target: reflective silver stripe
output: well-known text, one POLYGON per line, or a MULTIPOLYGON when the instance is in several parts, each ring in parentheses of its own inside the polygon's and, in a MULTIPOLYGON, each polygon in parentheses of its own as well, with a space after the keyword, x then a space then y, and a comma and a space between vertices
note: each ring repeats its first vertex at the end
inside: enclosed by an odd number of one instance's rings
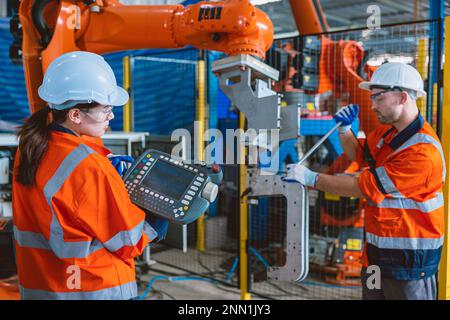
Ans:
POLYGON ((375 169, 379 179, 382 184, 385 191, 390 194, 396 198, 404 198, 404 197, 398 190, 388 175, 384 167, 385 166, 382 166, 375 169))
POLYGON ((25 247, 44 249, 52 250, 58 258, 83 258, 103 247, 96 239, 90 242, 65 242, 63 236, 63 229, 54 212, 52 204, 52 198, 58 191, 64 182, 70 175, 79 163, 94 151, 90 148, 84 145, 80 144, 77 148, 70 153, 63 161, 52 177, 47 183, 44 188, 44 195, 52 213, 52 218, 50 226, 50 239, 47 241, 43 235, 38 233, 19 230, 14 226, 14 236, 20 246, 25 247))
POLYGON ((136 297, 138 294, 136 282, 133 281, 119 286, 104 289, 96 291, 57 292, 41 290, 29 289, 19 286, 21 299, 26 300, 127 300, 136 297))
POLYGON ((436 238, 410 238, 388 237, 383 237, 367 232, 366 233, 366 241, 371 244, 379 248, 384 249, 395 249, 418 250, 426 250, 439 249, 443 245, 444 237, 436 238))
POLYGON ((382 138, 378 141, 377 146, 377 148, 380 149, 384 143, 384 138, 382 138))
POLYGON ((445 181, 446 174, 445 159, 443 151, 440 143, 438 142, 432 137, 426 134, 421 133, 417 133, 414 135, 403 144, 390 155, 389 157, 413 145, 421 143, 426 143, 431 144, 435 147, 437 148, 440 153, 442 161, 443 171, 443 181, 445 181))
POLYGON ((156 232, 147 222, 143 221, 132 229, 128 231, 122 231, 118 233, 111 239, 104 243, 104 245, 109 251, 113 252, 118 250, 124 246, 134 246, 140 239, 144 230, 152 242, 157 236, 156 232))
POLYGON ((83 258, 104 247, 113 252, 126 245, 134 246, 139 240, 144 230, 152 241, 157 235, 156 231, 144 221, 131 230, 123 231, 119 232, 104 244, 96 239, 91 241, 69 242, 64 241, 63 234, 63 229, 54 211, 52 204, 53 197, 59 190, 63 184, 80 162, 90 154, 95 152, 90 148, 81 144, 66 157, 50 180, 47 183, 44 188, 44 194, 52 213, 52 219, 50 227, 50 240, 47 241, 43 235, 35 232, 21 231, 14 227, 14 235, 20 246, 43 249, 52 250, 58 258, 83 258))
POLYGON ((435 197, 429 200, 422 202, 417 202, 411 199, 403 198, 385 198, 380 204, 376 204, 369 200, 369 205, 380 208, 401 209, 411 209, 418 210, 424 213, 429 213, 440 208, 444 205, 444 199, 442 193, 438 193, 435 197))
POLYGON ((63 184, 81 162, 94 151, 86 145, 80 144, 77 148, 70 153, 62 162, 52 177, 47 183, 44 188, 44 194, 52 213, 52 219, 50 227, 50 237, 49 244, 52 250, 58 258, 83 258, 88 256, 92 253, 102 248, 102 244, 96 239, 92 241, 69 242, 65 242, 63 236, 63 229, 54 211, 52 203, 53 197, 59 190, 63 184))
POLYGON ((13 228, 14 238, 18 243, 19 246, 24 247, 35 248, 42 249, 51 250, 50 246, 45 238, 42 234, 34 232, 26 231, 20 231, 14 226, 13 228))
POLYGON ((158 235, 158 234, 152 226, 151 228, 151 225, 145 221, 144 226, 144 233, 149 237, 150 241, 153 241, 158 235))

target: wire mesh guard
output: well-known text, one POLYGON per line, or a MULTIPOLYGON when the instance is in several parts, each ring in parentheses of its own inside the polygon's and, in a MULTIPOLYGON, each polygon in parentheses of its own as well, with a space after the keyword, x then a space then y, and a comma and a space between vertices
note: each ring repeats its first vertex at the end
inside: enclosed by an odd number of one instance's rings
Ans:
MULTIPOLYGON (((284 96, 284 105, 296 104, 302 107, 301 136, 294 146, 296 153, 292 151, 293 142, 287 151, 281 152, 282 172, 285 164, 297 161, 323 135, 335 124, 331 116, 341 107, 354 102, 360 105, 359 124, 351 128, 358 137, 363 137, 377 126, 378 122, 372 109, 368 93, 358 88, 358 83, 369 78, 381 63, 398 61, 408 63, 416 67, 422 75, 428 96, 417 101, 421 113, 436 129, 439 122, 439 94, 437 77, 433 73, 441 63, 436 60, 434 53, 441 45, 438 41, 439 24, 434 21, 388 26, 372 30, 362 29, 277 40, 268 57, 268 63, 280 71, 281 78, 274 88, 284 96)), ((297 284, 285 283, 270 284, 253 280, 253 291, 275 298, 279 294, 285 299, 361 299, 360 276, 361 266, 360 260, 364 241, 364 200, 338 196, 310 189, 309 193, 310 201, 309 276, 307 280, 297 284)), ((356 163, 352 163, 343 155, 336 132, 305 164, 312 170, 332 174, 354 174, 361 170, 356 163)), ((270 231, 263 231, 258 235, 253 234, 252 240, 258 242, 262 235, 270 239, 263 250, 276 246, 283 246, 282 237, 284 231, 267 222, 282 216, 285 209, 283 203, 274 199, 269 199, 268 210, 260 208, 269 218, 260 224, 270 231)), ((259 219, 264 219, 264 215, 259 215, 259 219)), ((266 259, 274 255, 273 251, 266 259)))
MULTIPOLYGON (((194 123, 199 94, 198 71, 198 50, 190 49, 157 52, 144 56, 130 57, 131 96, 133 109, 134 131, 150 132, 145 148, 152 148, 171 153, 172 147, 179 141, 171 142, 171 134, 178 129, 187 129, 191 136, 191 155, 194 156, 194 123)), ((138 284, 140 285, 140 291, 148 300, 156 297, 165 298, 184 298, 176 294, 171 296, 167 291, 155 290, 153 286, 156 280, 163 281, 168 280, 160 275, 170 276, 171 281, 182 274, 187 280, 198 279, 209 280, 224 293, 237 287, 237 262, 239 226, 235 224, 238 220, 217 209, 212 205, 209 210, 203 231, 203 237, 206 245, 205 250, 198 250, 198 227, 195 222, 186 226, 170 225, 167 236, 162 242, 152 245, 151 251, 136 259, 138 284), (151 278, 148 277, 155 274, 159 276, 151 278), (144 292, 145 288, 153 290, 144 292)), ((226 182, 222 185, 222 193, 232 192, 237 198, 237 190, 234 184, 236 168, 223 168, 226 182)), ((239 199, 233 198, 219 197, 217 206, 230 208, 234 205, 233 215, 239 218, 238 209, 239 199)), ((207 110, 215 98, 213 94, 208 93, 207 110)), ((233 297, 239 297, 239 290, 234 289, 233 297)))
MULTIPOLYGON (((268 54, 267 63, 280 71, 280 80, 272 87, 282 95, 282 105, 301 105, 300 136, 297 140, 282 141, 279 152, 280 160, 279 174, 284 172, 287 164, 296 162, 335 124, 331 116, 341 107, 354 102, 360 105, 360 121, 352 128, 356 136, 363 137, 379 123, 373 113, 368 93, 357 88, 360 81, 370 78, 377 66, 386 61, 400 61, 412 64, 422 74, 428 96, 417 101, 420 112, 439 132, 440 97, 437 72, 440 62, 435 53, 443 45, 438 42, 440 29, 437 20, 387 26, 371 30, 363 29, 334 32, 324 34, 276 40, 268 54)), ((257 204, 249 206, 248 246, 250 291, 256 297, 272 299, 361 299, 360 279, 361 259, 364 237, 364 200, 342 197, 309 189, 309 274, 306 280, 298 283, 267 280, 267 266, 282 266, 286 260, 286 199, 279 197, 261 197, 257 204)), ((181 271, 183 275, 191 275, 213 280, 224 292, 232 287, 239 288, 239 202, 238 165, 223 165, 224 176, 216 206, 211 208, 205 221, 204 233, 199 233, 197 224, 191 224, 185 229, 171 225, 167 239, 152 248, 151 260, 158 262, 149 269, 170 267, 181 271), (198 234, 205 238, 205 251, 197 250, 198 234)), ((167 54, 163 58, 175 61, 164 63, 158 55, 135 59, 132 92, 134 97, 136 129, 166 136, 179 127, 191 130, 195 114, 196 95, 195 78, 195 63, 179 63, 174 60, 196 60, 191 51, 184 59, 178 50, 174 57, 167 54)), ((330 174, 355 173, 361 169, 344 157, 336 132, 304 164, 313 170, 330 174)), ((236 128, 238 121, 229 115, 219 120, 219 127, 224 135, 225 128, 236 128)), ((208 104, 212 105, 211 94, 208 94, 208 104)), ((209 83, 214 80, 210 74, 209 83)))

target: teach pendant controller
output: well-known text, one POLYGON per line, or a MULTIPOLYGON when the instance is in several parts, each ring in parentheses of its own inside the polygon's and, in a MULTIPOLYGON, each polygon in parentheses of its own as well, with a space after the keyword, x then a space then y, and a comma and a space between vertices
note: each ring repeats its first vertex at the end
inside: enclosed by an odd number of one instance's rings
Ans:
POLYGON ((215 201, 218 193, 218 186, 221 182, 223 175, 219 165, 208 165, 203 162, 196 164, 189 164, 168 154, 152 149, 148 149, 139 157, 127 171, 123 178, 129 195, 132 202, 137 205, 177 224, 187 224, 196 220, 208 209, 210 204, 215 201))

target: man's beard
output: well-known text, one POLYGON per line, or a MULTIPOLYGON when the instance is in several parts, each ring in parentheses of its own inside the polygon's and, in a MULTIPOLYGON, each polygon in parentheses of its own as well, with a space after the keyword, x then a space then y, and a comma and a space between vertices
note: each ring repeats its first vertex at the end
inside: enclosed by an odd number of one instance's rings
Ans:
POLYGON ((376 113, 378 120, 381 124, 392 124, 396 122, 398 120, 394 119, 393 120, 394 116, 392 115, 388 117, 384 116, 380 113, 376 113))

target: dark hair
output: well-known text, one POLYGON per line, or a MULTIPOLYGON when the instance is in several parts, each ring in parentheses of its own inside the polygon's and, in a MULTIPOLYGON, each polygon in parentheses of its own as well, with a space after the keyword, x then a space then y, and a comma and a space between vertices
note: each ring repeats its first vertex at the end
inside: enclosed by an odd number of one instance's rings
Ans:
POLYGON ((66 120, 68 112, 73 108, 77 108, 83 111, 85 111, 98 105, 95 103, 87 103, 85 104, 79 104, 69 109, 63 110, 55 110, 48 107, 43 108, 33 114, 24 120, 24 124, 20 126, 18 132, 20 157, 18 167, 16 174, 16 178, 18 182, 26 186, 33 186, 35 182, 36 173, 42 158, 47 150, 49 137, 51 131, 48 116, 51 111, 54 122, 61 123, 66 120))

